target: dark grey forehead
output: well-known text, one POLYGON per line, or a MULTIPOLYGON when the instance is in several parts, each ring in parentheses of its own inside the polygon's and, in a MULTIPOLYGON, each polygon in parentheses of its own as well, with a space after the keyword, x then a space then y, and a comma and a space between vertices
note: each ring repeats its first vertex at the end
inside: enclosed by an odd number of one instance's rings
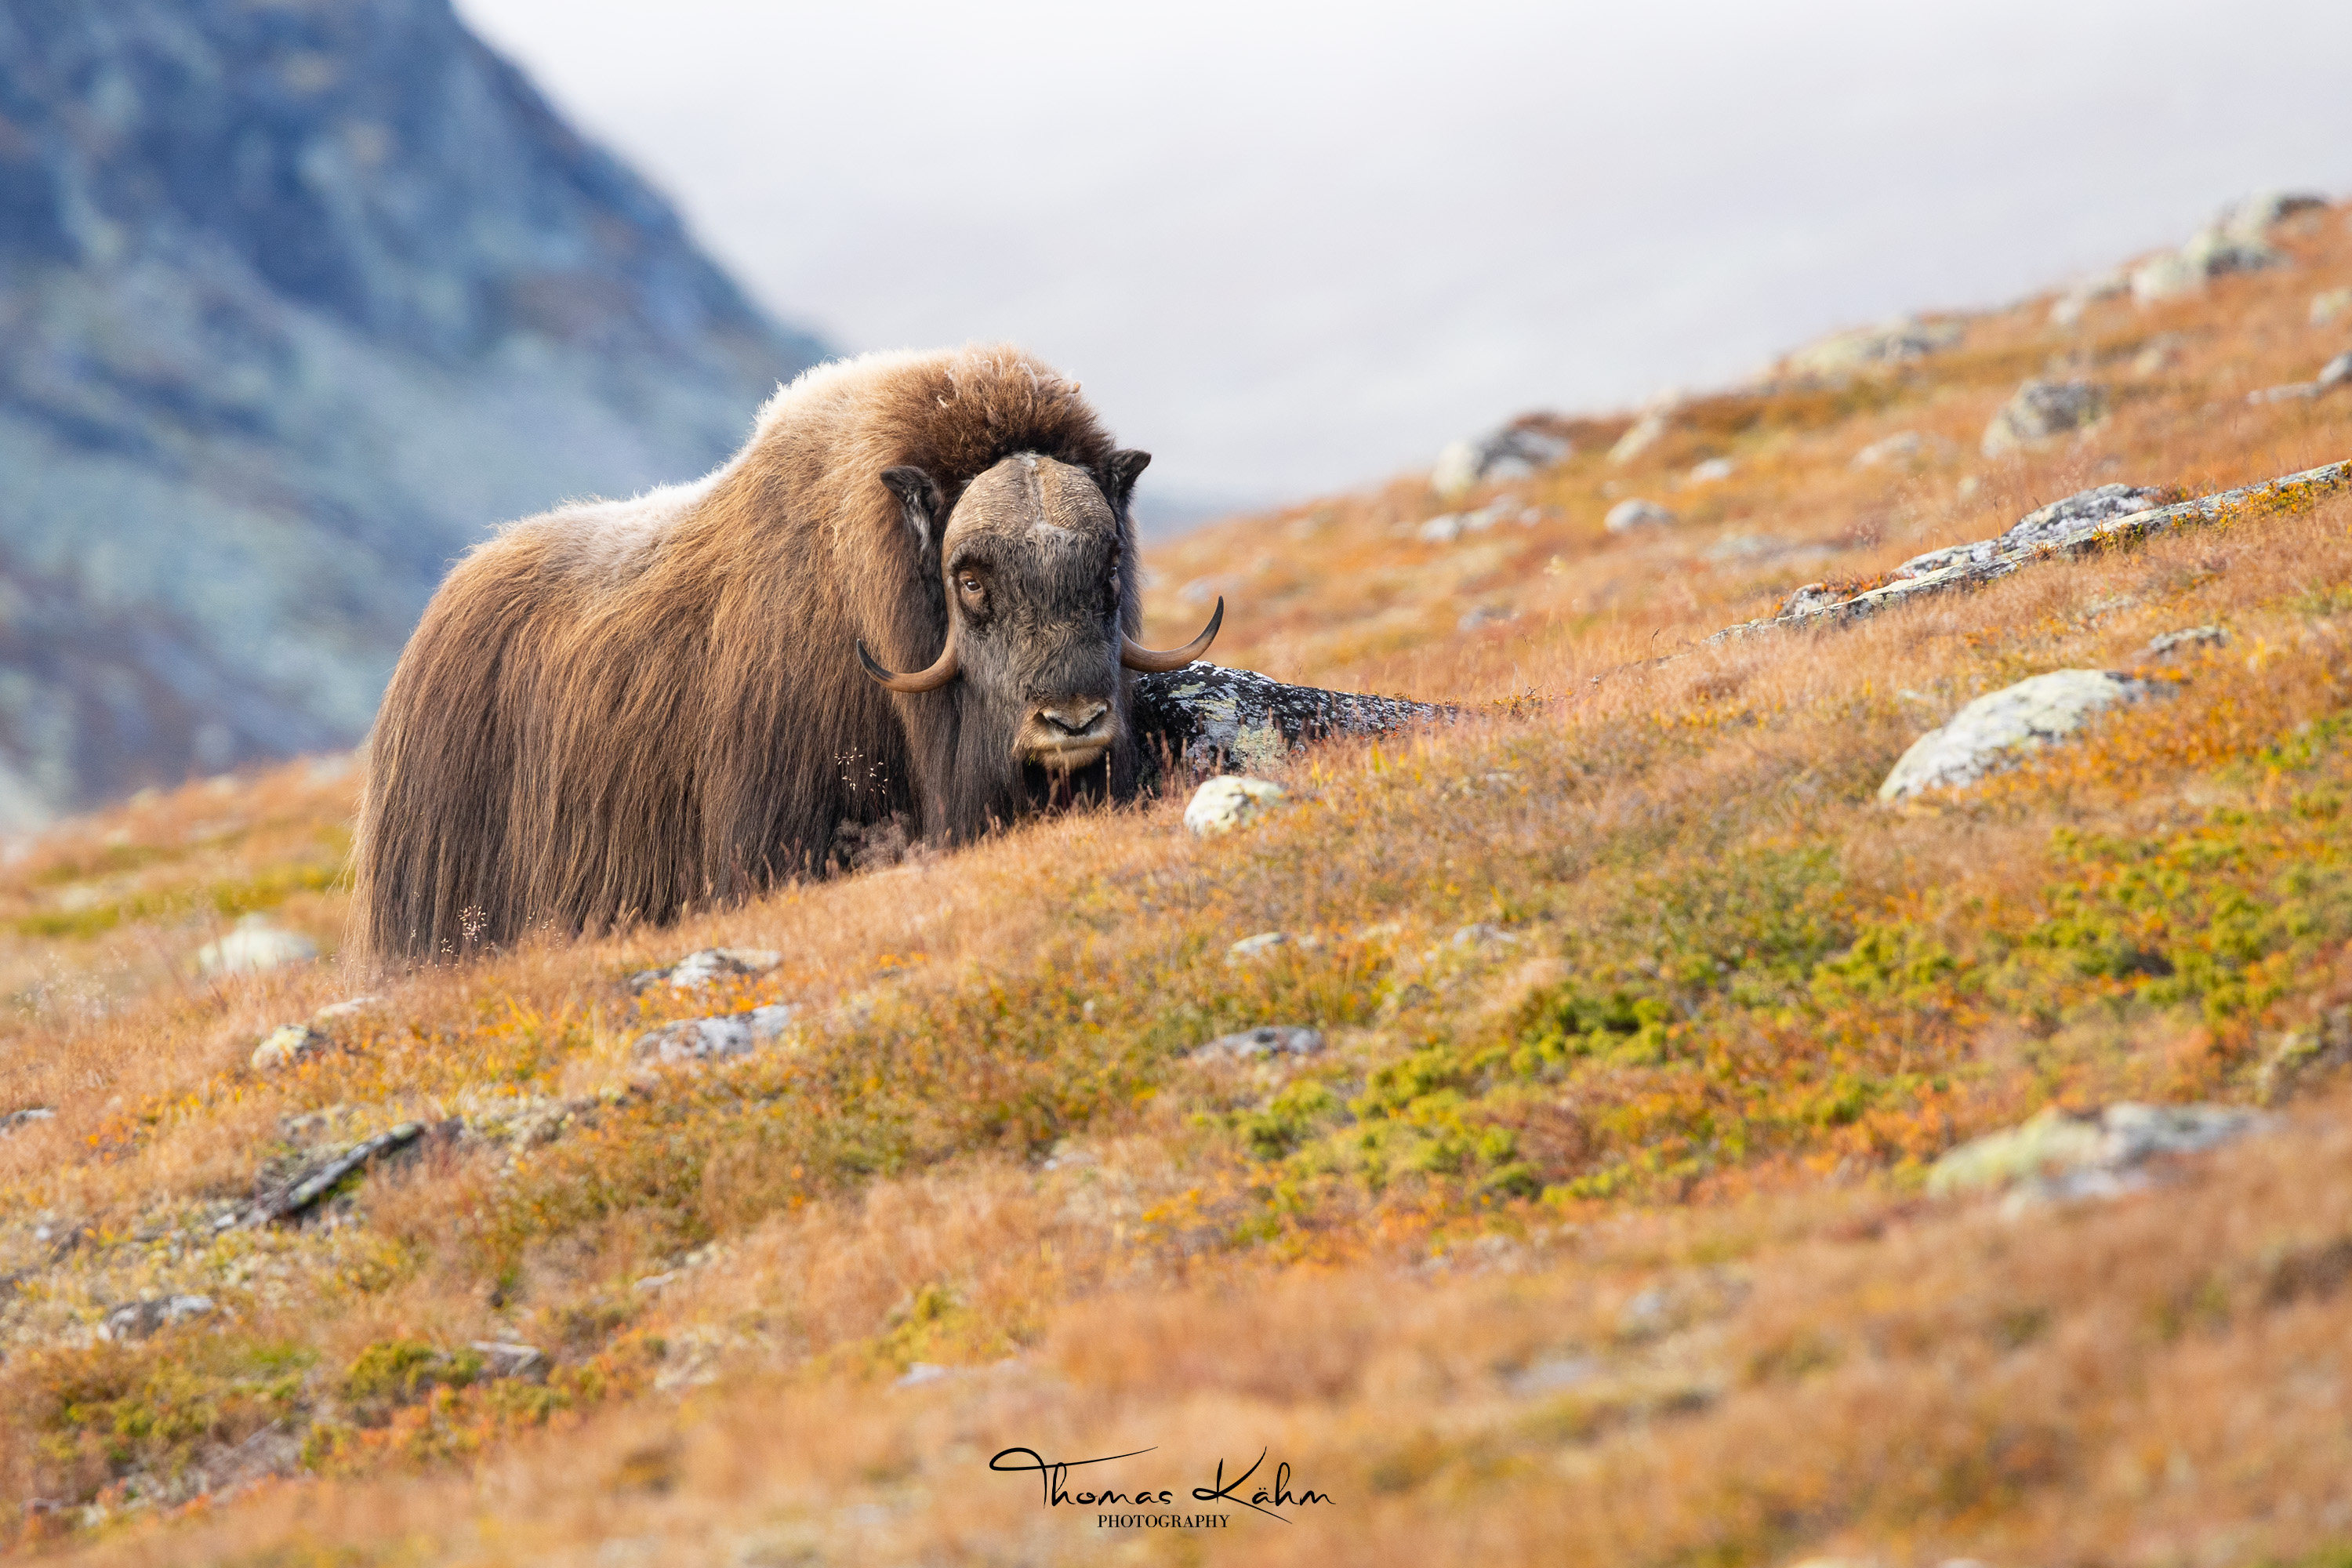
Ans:
POLYGON ((1093 546, 1117 542, 1117 519, 1090 473, 1083 468, 1033 453, 1021 453, 1001 460, 972 481, 954 508, 945 533, 950 544, 982 534, 1000 542, 1055 550, 1093 546))

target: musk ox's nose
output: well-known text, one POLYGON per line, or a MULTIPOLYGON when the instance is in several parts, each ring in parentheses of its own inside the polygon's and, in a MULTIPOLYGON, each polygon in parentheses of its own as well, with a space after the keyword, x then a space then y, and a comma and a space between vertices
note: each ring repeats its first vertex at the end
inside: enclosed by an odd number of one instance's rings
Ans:
POLYGON ((1098 700, 1067 700, 1040 708, 1037 715, 1044 722, 1061 733, 1073 738, 1088 736, 1097 729, 1108 710, 1108 704, 1098 700))
POLYGON ((1067 697, 1040 703, 1022 727, 1015 742, 1015 752, 1024 761, 1061 773, 1089 765, 1101 758, 1112 744, 1115 727, 1109 703, 1097 698, 1067 697))

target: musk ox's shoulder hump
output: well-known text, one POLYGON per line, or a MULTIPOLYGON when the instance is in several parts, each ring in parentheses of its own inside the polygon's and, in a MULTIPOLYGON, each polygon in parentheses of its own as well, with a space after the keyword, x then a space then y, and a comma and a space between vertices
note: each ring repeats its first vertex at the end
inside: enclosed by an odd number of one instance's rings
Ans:
POLYGON ((655 488, 625 500, 595 499, 574 501, 504 526, 477 553, 535 557, 539 569, 585 582, 610 584, 626 581, 641 572, 661 541, 709 494, 726 470, 722 468, 694 481, 655 488))

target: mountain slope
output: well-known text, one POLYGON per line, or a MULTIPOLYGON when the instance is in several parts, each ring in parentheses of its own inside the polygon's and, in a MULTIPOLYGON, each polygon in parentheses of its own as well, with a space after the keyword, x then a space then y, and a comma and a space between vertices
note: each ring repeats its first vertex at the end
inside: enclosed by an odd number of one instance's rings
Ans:
POLYGON ((618 492, 695 474, 731 450, 772 384, 821 357, 821 344, 768 321, 697 247, 659 195, 565 125, 517 71, 470 35, 443 0, 257 6, 233 0, 114 0, 86 7, 9 0, 0 14, 0 825, 243 760, 351 743, 363 730, 397 647, 447 563, 492 523, 580 492, 618 492))
POLYGON ((2114 293, 2054 317, 2049 297, 1962 319, 1933 352, 1690 401, 1656 418, 1555 422, 1578 450, 1442 501, 1423 477, 1229 524, 1154 553, 1156 637, 1190 632, 1202 593, 1226 594, 1230 657, 1290 679, 1386 686, 1470 705, 1450 723, 1260 760, 1287 802, 1227 836, 1187 834, 1180 797, 1068 815, 683 922, 356 984, 330 962, 192 980, 201 945, 248 913, 331 947, 356 773, 312 763, 205 782, 46 829, 0 876, 0 1534, 93 1563, 1392 1563, 1763 1567, 1797 1563, 2340 1565, 2352 1533, 2352 1431, 2343 1417, 2352 1264, 2352 487, 2308 485, 2161 535, 2036 559, 2007 577, 1845 620, 1709 641, 1817 583, 1851 590, 2105 483, 2206 493, 2352 457, 2352 388, 2315 382, 2351 333, 2352 208, 2270 225, 2274 260, 2141 303, 2114 293), (1981 697, 2061 669, 2130 674, 2138 697, 1975 785, 1890 805, 1877 792, 1899 756, 1981 697), (1075 1466, 1064 1489, 1167 1488, 1176 1524, 1128 1533, 988 1461, 1017 1445, 1075 1466), (1984 451, 2024 378, 2097 388, 2107 413, 2068 432, 1984 451), (2239 1138, 2053 1171, 2041 1158, 2177 1119, 2239 1138), (1252 1514, 1248 1491, 1283 1478, 1332 1500, 1252 1514), (1611 531, 1609 513, 1637 499, 1675 516, 1611 531), (1240 1498, 1199 1493, 1265 1457, 1240 1498))

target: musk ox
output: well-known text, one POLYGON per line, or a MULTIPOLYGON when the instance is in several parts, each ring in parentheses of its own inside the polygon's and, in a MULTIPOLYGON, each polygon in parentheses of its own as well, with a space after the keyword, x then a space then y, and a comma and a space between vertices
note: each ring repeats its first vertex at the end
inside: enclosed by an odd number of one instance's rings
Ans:
POLYGON ((397 665, 373 729, 358 840, 352 952, 376 960, 446 956, 543 928, 572 933, 671 918, 832 866, 839 841, 870 825, 902 824, 931 841, 958 841, 1060 798, 1128 796, 1139 778, 1129 671, 1175 668, 1204 651, 1222 619, 1223 601, 1195 642, 1166 654, 1142 649, 1131 492, 1149 454, 1118 448, 1074 383, 1008 346, 872 355, 809 371, 766 404, 742 451, 706 479, 621 501, 580 502, 512 524, 464 557, 435 595, 397 665))

